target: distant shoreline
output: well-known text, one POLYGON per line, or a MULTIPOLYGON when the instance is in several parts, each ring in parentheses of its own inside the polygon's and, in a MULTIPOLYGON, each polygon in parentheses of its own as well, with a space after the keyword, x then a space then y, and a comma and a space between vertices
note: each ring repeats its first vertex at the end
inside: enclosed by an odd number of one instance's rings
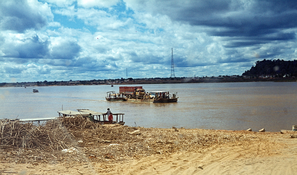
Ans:
POLYGON ((221 76, 217 77, 186 77, 164 78, 140 78, 136 79, 130 78, 126 79, 120 78, 122 79, 116 79, 94 80, 79 80, 71 81, 73 80, 67 81, 48 81, 26 82, 4 83, 0 83, 0 87, 18 87, 41 86, 63 86, 86 85, 115 85, 150 84, 158 84, 191 83, 222 83, 245 82, 297 82, 296 77, 254 77, 234 76, 221 76))

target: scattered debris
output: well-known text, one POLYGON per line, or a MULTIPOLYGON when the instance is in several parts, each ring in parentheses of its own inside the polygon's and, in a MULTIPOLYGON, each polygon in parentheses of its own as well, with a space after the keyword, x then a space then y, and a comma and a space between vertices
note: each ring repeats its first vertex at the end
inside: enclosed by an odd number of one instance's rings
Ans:
POLYGON ((297 125, 292 125, 292 131, 297 131, 297 125))
POLYGON ((136 131, 128 132, 128 134, 133 135, 140 135, 140 133, 141 135, 140 130, 134 130, 136 131))
POLYGON ((115 157, 113 156, 109 153, 108 153, 104 155, 106 159, 113 159, 115 157))
POLYGON ((83 143, 83 140, 79 140, 78 143, 83 143))
POLYGON ((63 149, 62 152, 65 153, 71 153, 79 151, 76 149, 77 148, 72 147, 68 149, 63 149))
POLYGON ((176 127, 172 127, 172 129, 174 129, 177 133, 178 131, 178 129, 176 127))
POLYGON ((296 131, 288 130, 281 130, 280 133, 283 134, 289 134, 287 133, 292 134, 296 134, 297 132, 296 131))
POLYGON ((96 158, 96 156, 94 155, 90 155, 89 158, 96 158))

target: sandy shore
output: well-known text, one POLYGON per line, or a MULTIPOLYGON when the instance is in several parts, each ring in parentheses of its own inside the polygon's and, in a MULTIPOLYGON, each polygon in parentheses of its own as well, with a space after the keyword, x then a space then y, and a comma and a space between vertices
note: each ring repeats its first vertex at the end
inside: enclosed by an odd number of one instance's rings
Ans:
POLYGON ((70 128, 69 131, 73 137, 73 149, 45 153, 41 151, 14 149, 2 149, 0 156, 0 174, 69 174, 73 175, 80 174, 171 174, 269 174, 296 174, 297 168, 297 139, 294 132, 288 132, 284 133, 276 132, 266 132, 232 131, 216 130, 186 129, 178 128, 168 129, 131 127, 116 125, 111 125, 92 129, 84 129, 70 128))

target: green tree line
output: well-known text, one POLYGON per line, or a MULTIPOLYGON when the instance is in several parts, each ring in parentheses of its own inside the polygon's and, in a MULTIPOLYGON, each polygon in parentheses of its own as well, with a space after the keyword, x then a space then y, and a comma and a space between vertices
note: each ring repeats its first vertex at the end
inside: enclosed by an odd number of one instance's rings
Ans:
POLYGON ((265 59, 261 61, 257 61, 255 66, 252 66, 250 70, 245 71, 242 75, 245 76, 250 76, 254 77, 265 76, 282 77, 286 76, 287 77, 297 76, 297 60, 292 61, 276 60, 267 60, 265 59))

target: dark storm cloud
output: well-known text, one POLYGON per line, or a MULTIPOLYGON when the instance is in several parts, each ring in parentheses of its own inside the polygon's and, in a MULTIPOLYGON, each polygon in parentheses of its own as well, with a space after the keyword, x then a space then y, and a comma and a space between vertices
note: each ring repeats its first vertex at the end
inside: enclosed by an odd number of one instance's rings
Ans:
POLYGON ((5 30, 13 30, 19 32, 23 32, 28 29, 39 29, 43 27, 47 24, 47 20, 38 10, 34 9, 33 9, 29 6, 27 1, 21 0, 2 0, 4 1, 0 1, 0 29, 5 30))
MULTIPOLYGON (((14 62, 18 62, 17 60, 21 61, 22 62, 25 60, 23 59, 33 58, 31 59, 39 58, 43 58, 48 52, 48 48, 49 42, 47 41, 41 41, 39 37, 36 35, 31 38, 27 38, 22 40, 20 40, 17 42, 9 43, 5 43, 2 47, 2 53, 3 51, 5 57, 11 57, 14 62)), ((14 40, 17 41, 17 40, 18 39, 14 40)))
POLYGON ((57 45, 53 46, 51 53, 51 57, 49 58, 56 59, 63 59, 70 60, 74 58, 78 55, 81 50, 81 48, 76 42, 72 41, 63 41, 57 45))
POLYGON ((286 33, 282 32, 274 32, 276 33, 264 35, 256 37, 257 36, 243 37, 238 37, 237 39, 233 38, 233 42, 227 44, 223 46, 231 48, 234 47, 243 47, 255 45, 260 44, 264 44, 269 43, 272 41, 291 40, 296 39, 296 37, 295 33, 290 32, 286 33))
POLYGON ((242 40, 244 41, 236 41, 230 42, 227 44, 223 46, 227 48, 243 47, 252 46, 260 44, 264 44, 268 42, 269 41, 261 41, 263 40, 259 41, 256 40, 252 41, 246 41, 242 40))
POLYGON ((180 1, 175 2, 169 1, 160 1, 158 6, 153 9, 154 12, 164 14, 176 21, 187 23, 193 26, 203 26, 210 27, 205 31, 210 35, 215 36, 228 37, 230 43, 226 46, 231 47, 239 47, 270 42, 273 40, 283 41, 295 39, 295 34, 288 32, 280 32, 285 29, 289 29, 297 27, 297 1, 285 0, 281 1, 277 0, 260 0, 244 1, 218 0, 206 1, 202 0, 198 1, 193 0, 193 1, 180 1), (241 37, 242 40, 250 40, 250 37, 254 37, 252 41, 233 41, 233 39, 237 40, 237 37, 241 37))

